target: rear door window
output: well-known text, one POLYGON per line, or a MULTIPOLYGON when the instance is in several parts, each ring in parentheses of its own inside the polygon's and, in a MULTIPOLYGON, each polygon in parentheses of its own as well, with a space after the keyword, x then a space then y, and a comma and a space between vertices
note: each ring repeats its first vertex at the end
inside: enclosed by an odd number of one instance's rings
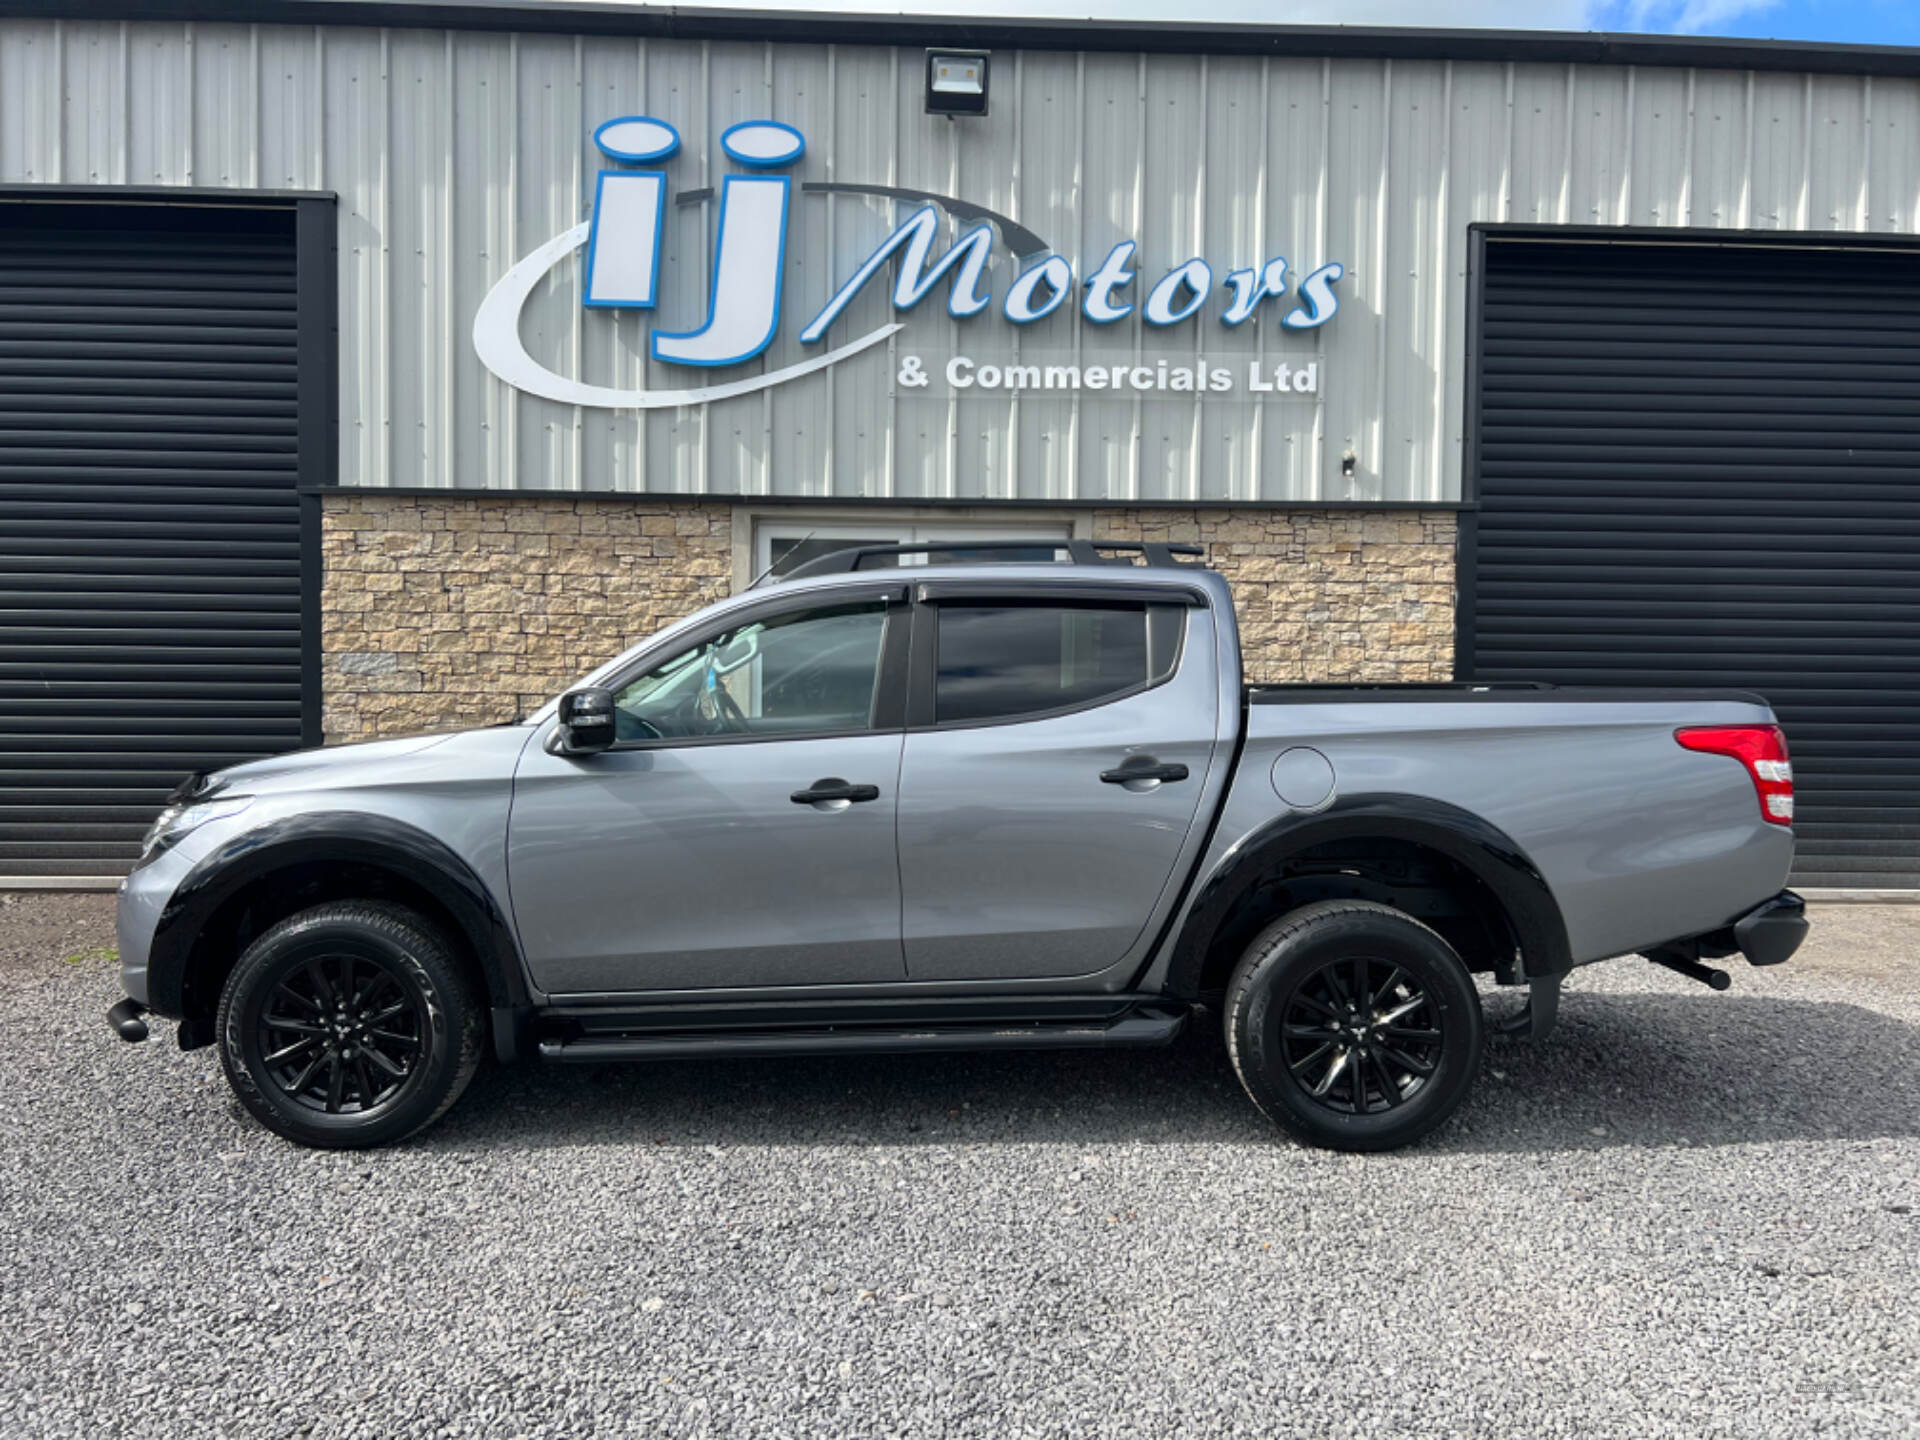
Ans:
POLYGON ((980 723, 1082 708, 1145 688, 1173 671, 1173 624, 1150 624, 1149 611, 1169 610, 1169 621, 1179 618, 1180 608, 1126 604, 946 603, 936 607, 935 723, 942 725, 980 723))

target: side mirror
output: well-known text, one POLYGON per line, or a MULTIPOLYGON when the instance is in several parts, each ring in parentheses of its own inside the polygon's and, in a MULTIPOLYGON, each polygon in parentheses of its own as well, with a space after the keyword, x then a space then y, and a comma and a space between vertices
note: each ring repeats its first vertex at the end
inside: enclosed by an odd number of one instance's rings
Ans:
POLYGON ((564 693, 558 704, 554 751, 562 755, 577 756, 599 753, 609 748, 617 739, 613 691, 603 687, 589 686, 564 693))

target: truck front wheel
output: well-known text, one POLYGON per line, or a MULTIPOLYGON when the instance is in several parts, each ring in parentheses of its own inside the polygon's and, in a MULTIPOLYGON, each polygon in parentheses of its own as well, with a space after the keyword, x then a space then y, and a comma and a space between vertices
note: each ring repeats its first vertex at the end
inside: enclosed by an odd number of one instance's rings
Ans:
POLYGON ((268 1130, 297 1143, 324 1148, 362 1148, 396 1141, 432 1123, 453 1104, 472 1077, 481 1055, 483 1015, 464 973, 444 939, 424 918, 407 909, 384 903, 338 902, 318 906, 274 925, 249 946, 226 983, 216 1019, 226 1075, 239 1100, 268 1130))
POLYGON ((1411 1143, 1441 1125, 1465 1100, 1480 1065, 1483 1025, 1477 990, 1461 958, 1439 934, 1402 912, 1370 902, 1338 900, 1310 904, 1287 914, 1255 938, 1236 968, 1227 991, 1223 1026, 1234 1068, 1251 1098, 1268 1117, 1305 1144, 1350 1151, 1383 1151, 1411 1143))

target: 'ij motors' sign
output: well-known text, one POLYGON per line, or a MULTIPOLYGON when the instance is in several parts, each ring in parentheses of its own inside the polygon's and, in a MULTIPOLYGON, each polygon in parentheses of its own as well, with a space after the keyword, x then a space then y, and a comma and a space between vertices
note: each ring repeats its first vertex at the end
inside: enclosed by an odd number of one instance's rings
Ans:
MULTIPOLYGON (((957 321, 991 317, 1014 327, 1032 325, 1072 304, 1095 331, 1080 355, 1017 355, 1013 347, 983 339, 972 351, 924 361, 904 334, 896 350, 894 381, 907 393, 939 387, 948 393, 1099 392, 1264 398, 1316 395, 1321 385, 1317 361, 1214 360, 1188 335, 1176 355, 1147 355, 1136 331, 1105 356, 1096 338, 1134 324, 1155 332, 1214 321, 1231 332, 1267 310, 1284 331, 1312 331, 1334 318, 1344 266, 1327 262, 1295 279, 1285 258, 1262 258, 1217 279, 1206 258, 1192 257, 1150 278, 1136 271, 1137 241, 1116 243, 1085 276, 1028 231, 971 203, 898 187, 810 181, 808 192, 845 193, 919 204, 840 281, 797 332, 803 348, 824 347, 831 327, 869 285, 885 285, 889 266, 893 307, 905 318, 944 283, 947 314, 957 321), (988 271, 997 243, 1022 262, 1003 295, 992 293, 988 271), (968 227, 937 255, 943 212, 968 227)), ((722 181, 705 322, 690 330, 653 329, 648 352, 663 365, 721 373, 683 388, 624 389, 588 384, 555 373, 530 356, 520 336, 520 313, 544 275, 585 246, 581 297, 587 309, 653 311, 670 279, 661 272, 669 178, 663 166, 681 146, 674 127, 654 118, 625 117, 600 125, 593 138, 617 167, 600 172, 591 218, 555 236, 513 265, 484 298, 472 328, 476 351, 493 374, 522 391, 570 404, 619 409, 648 409, 697 404, 758 392, 834 366, 908 330, 910 319, 896 318, 791 364, 747 374, 736 371, 766 351, 780 332, 792 181, 786 173, 805 153, 802 133, 776 121, 748 121, 721 135, 722 150, 745 170, 722 181)))

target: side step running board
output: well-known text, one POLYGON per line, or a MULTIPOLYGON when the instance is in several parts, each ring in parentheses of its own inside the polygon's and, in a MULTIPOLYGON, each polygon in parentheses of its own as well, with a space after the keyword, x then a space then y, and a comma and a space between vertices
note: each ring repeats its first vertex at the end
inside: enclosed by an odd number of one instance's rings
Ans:
POLYGON ((745 1033, 689 1033, 590 1035, 572 1039, 544 1039, 538 1047, 543 1059, 571 1063, 712 1058, 1036 1049, 1153 1047, 1171 1043, 1183 1029, 1187 1012, 1146 1008, 1104 1025, 1071 1024, 767 1030, 745 1033))

